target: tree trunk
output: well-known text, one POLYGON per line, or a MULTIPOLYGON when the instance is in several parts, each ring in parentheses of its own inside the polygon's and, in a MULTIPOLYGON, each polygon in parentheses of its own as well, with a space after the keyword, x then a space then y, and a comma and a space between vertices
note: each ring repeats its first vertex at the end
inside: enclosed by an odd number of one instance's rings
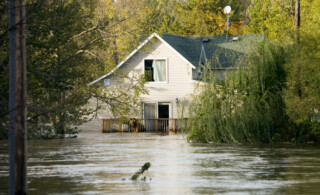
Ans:
POLYGON ((298 96, 301 97, 302 97, 302 89, 300 77, 300 70, 301 68, 299 63, 300 59, 300 51, 299 44, 300 40, 299 39, 300 19, 300 0, 295 0, 295 46, 297 61, 296 60, 296 65, 295 69, 296 73, 295 73, 297 81, 296 82, 295 86, 295 90, 298 96))

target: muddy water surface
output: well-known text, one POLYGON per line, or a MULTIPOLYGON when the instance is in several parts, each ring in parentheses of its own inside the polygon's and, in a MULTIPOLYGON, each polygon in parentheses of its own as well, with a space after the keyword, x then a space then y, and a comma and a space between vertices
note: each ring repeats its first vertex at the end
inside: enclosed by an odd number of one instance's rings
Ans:
MULTIPOLYGON (((279 145, 275 146, 263 145, 232 145, 222 144, 216 145, 194 144, 187 143, 182 136, 160 136, 152 134, 102 134, 96 131, 81 132, 78 139, 52 140, 33 140, 28 142, 28 194, 138 194, 263 194, 320 194, 320 147, 312 146, 279 145), (128 179, 146 162, 151 162, 151 169, 145 174, 147 181, 132 181, 128 179)), ((7 141, 0 141, 0 194, 8 194, 8 146, 7 141)))

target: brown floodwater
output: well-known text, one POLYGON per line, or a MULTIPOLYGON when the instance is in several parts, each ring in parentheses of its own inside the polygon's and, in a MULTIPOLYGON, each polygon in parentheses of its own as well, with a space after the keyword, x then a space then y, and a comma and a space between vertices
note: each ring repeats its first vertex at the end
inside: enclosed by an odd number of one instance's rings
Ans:
MULTIPOLYGON (((218 144, 212 145, 187 143, 182 135, 162 136, 142 133, 138 134, 131 133, 117 134, 102 134, 96 131, 81 132, 77 139, 52 140, 28 140, 28 194, 35 194, 178 194, 320 194, 320 147, 309 145, 300 146, 294 145, 244 145, 218 144), (151 162, 151 168, 145 173, 146 181, 132 181, 128 179, 146 162, 151 162)), ((8 194, 8 141, 0 141, 0 194, 8 194)))

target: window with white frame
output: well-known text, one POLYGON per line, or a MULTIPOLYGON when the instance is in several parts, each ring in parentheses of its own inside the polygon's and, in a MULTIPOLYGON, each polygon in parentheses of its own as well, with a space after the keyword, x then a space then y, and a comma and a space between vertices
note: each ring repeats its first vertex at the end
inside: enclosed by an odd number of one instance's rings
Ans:
POLYGON ((167 64, 165 59, 145 59, 144 64, 145 65, 144 68, 145 74, 147 81, 152 82, 166 82, 167 80, 167 64))

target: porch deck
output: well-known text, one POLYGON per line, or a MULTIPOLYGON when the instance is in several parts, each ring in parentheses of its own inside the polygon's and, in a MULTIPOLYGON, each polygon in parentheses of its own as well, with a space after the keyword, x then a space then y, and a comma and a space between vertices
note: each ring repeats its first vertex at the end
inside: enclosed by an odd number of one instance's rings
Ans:
POLYGON ((156 119, 137 119, 133 118, 135 119, 124 120, 116 119, 102 119, 102 123, 101 130, 102 128, 102 133, 123 132, 151 132, 155 133, 168 134, 170 130, 174 133, 178 132, 176 131, 181 131, 187 127, 187 118, 181 119, 166 118, 156 119))

